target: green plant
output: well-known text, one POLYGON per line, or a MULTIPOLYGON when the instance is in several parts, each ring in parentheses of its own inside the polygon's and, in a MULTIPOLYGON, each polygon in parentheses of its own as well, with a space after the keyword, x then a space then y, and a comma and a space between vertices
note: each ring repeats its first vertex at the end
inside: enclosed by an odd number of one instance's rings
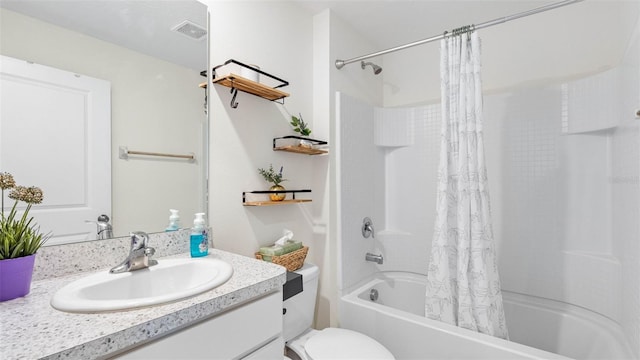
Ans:
POLYGON ((17 258, 31 255, 36 253, 41 246, 50 238, 50 234, 42 234, 39 227, 33 221, 33 217, 28 217, 28 214, 33 204, 38 204, 42 202, 43 198, 43 193, 41 189, 36 187, 32 187, 16 186, 12 174, 6 173, 0 173, 0 187, 2 191, 2 213, 0 219, 0 260, 17 258), (4 206, 4 190, 10 189, 9 198, 16 200, 7 216, 5 215, 4 206), (27 206, 22 216, 17 217, 17 205, 19 201, 27 202, 27 206))
POLYGON ((270 164, 269 170, 265 170, 261 168, 258 169, 259 174, 263 176, 263 177, 266 181, 275 184, 273 185, 278 185, 282 182, 287 180, 282 178, 283 174, 283 167, 281 166, 280 170, 277 174, 273 168, 272 164, 270 164))
POLYGON ((290 123, 293 127, 294 132, 300 133, 301 135, 308 136, 311 134, 311 130, 309 129, 307 124, 304 121, 301 114, 299 114, 300 117, 298 118, 294 116, 291 116, 292 120, 290 123))

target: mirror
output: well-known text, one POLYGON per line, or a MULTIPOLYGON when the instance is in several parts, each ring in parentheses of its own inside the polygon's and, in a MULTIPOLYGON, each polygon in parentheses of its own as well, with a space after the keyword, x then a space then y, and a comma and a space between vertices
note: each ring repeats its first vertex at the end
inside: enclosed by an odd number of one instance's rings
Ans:
MULTIPOLYGON (((84 1, 44 0, 3 0, 0 4, 0 54, 110 82, 111 88, 111 137, 110 164, 91 164, 91 166, 111 166, 111 208, 107 214, 111 220, 114 237, 127 236, 131 231, 162 232, 169 224, 169 209, 180 210, 180 227, 190 227, 195 213, 206 212, 206 183, 208 124, 205 106, 205 90, 198 85, 207 81, 199 72, 207 69, 207 5, 194 1, 135 0, 125 1, 89 0, 84 1), (135 151, 177 155, 193 155, 195 160, 162 156, 136 155, 121 158, 119 152, 122 147, 135 151)), ((83 229, 89 235, 65 239, 53 237, 47 245, 95 239, 97 234, 97 225, 83 222, 83 229)), ((17 183, 38 186, 42 178, 28 179, 14 174, 17 183)), ((42 205, 46 209, 47 193, 44 187, 45 199, 42 205)), ((37 222, 37 210, 35 206, 32 211, 37 222)))

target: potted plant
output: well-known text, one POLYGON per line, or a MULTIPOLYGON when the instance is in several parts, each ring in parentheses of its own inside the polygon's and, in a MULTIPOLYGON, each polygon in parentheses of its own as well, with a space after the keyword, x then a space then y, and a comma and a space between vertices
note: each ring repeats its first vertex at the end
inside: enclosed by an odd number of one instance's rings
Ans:
MULTIPOLYGON (((273 184, 269 190, 272 191, 281 191, 286 189, 279 184, 282 182, 287 180, 283 178, 283 168, 281 165, 280 171, 276 172, 271 163, 268 170, 260 168, 258 170, 259 174, 263 176, 266 181, 273 184)), ((285 199, 287 193, 269 193, 271 201, 281 201, 285 199)))
POLYGON ((43 191, 36 187, 17 186, 12 175, 6 172, 0 174, 0 187, 2 191, 2 212, 0 216, 0 301, 6 301, 29 294, 36 251, 49 239, 50 234, 42 234, 38 226, 28 214, 33 204, 40 204, 43 199, 43 191), (4 192, 10 188, 9 198, 15 200, 10 211, 5 215, 4 200, 4 192), (27 202, 27 207, 21 216, 18 216, 17 206, 19 201, 27 202))
MULTIPOLYGON (((290 123, 293 127, 293 131, 300 134, 300 135, 307 136, 311 135, 311 131, 306 123, 303 119, 301 114, 299 114, 299 118, 292 115, 291 117, 292 119, 290 123)), ((299 144, 300 146, 310 148, 312 147, 312 143, 306 140, 302 139, 299 144)))

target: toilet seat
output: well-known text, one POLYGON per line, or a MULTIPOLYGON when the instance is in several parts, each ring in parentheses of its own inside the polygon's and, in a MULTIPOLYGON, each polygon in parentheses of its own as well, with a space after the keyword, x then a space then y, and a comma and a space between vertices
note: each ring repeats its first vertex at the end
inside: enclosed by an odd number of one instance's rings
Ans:
POLYGON ((304 346, 305 351, 311 360, 358 359, 379 359, 394 360, 393 355, 381 344, 375 340, 363 334, 351 330, 338 328, 326 328, 318 332, 307 340, 304 346))

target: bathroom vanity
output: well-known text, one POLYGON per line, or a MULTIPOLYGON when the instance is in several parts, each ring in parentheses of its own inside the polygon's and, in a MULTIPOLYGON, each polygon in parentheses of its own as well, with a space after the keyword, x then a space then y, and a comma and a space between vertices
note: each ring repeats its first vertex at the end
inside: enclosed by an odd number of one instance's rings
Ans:
POLYGON ((282 292, 277 292, 259 298, 217 315, 213 315, 207 319, 185 328, 116 356, 112 359, 221 359, 273 359, 282 357, 284 346, 284 341, 281 335, 282 331, 282 292))
MULTIPOLYGON (((234 273, 226 283, 206 292, 181 300, 159 305, 129 310, 95 313, 72 313, 59 311, 50 306, 51 297, 58 289, 71 282, 88 275, 95 271, 85 271, 32 281, 31 293, 24 297, 0 303, 1 330, 0 335, 0 359, 84 359, 189 358, 230 359, 277 358, 282 356, 282 289, 287 277, 285 268, 250 258, 210 248, 209 256, 225 261, 232 265, 234 273)), ((189 257, 187 252, 158 258, 159 262, 164 258, 189 257)), ((74 250, 64 249, 72 258, 74 250)), ((161 242, 152 238, 152 244, 161 242)), ((109 271, 107 267, 98 271, 109 271)), ((82 264, 74 267, 82 269, 82 264)))

